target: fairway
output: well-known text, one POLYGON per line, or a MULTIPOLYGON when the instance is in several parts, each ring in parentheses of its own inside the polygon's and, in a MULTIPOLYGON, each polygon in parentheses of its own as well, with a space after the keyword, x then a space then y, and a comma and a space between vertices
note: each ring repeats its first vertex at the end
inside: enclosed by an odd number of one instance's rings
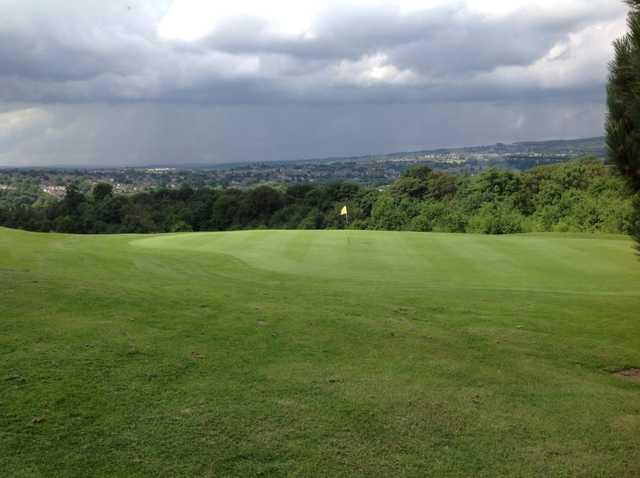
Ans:
POLYGON ((0 476, 24 477, 145 476, 640 476, 640 382, 611 373, 640 365, 640 263, 626 237, 560 234, 489 235, 351 231, 255 231, 153 235, 83 236, 27 233, 0 228, 0 476))

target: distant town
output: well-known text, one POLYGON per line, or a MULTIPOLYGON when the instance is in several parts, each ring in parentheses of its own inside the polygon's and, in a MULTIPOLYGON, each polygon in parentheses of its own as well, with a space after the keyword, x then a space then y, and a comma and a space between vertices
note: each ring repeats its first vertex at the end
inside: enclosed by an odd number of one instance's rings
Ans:
POLYGON ((385 185, 395 180, 409 167, 415 165, 425 165, 435 170, 475 174, 489 167, 516 170, 525 170, 536 166, 567 161, 581 156, 590 155, 604 160, 606 156, 604 137, 583 139, 517 143, 411 152, 401 152, 392 154, 279 162, 256 162, 222 165, 203 166, 139 167, 106 169, 78 168, 0 168, 0 195, 20 190, 52 197, 62 197, 68 184, 77 183, 81 189, 89 190, 95 183, 104 182, 112 184, 114 191, 121 193, 136 193, 159 188, 178 188, 184 186, 222 188, 247 188, 262 184, 327 183, 341 181, 348 181, 366 185, 385 185))

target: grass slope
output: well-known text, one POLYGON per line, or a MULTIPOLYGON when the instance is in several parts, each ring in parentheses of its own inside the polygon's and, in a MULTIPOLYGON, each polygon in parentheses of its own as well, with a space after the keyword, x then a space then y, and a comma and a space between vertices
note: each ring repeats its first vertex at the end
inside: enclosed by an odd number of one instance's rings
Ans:
POLYGON ((0 475, 5 476, 250 476, 254 475, 341 476, 638 476, 640 472, 640 384, 615 377, 609 371, 640 364, 640 267, 629 240, 620 237, 553 235, 485 236, 342 231, 267 231, 151 236, 79 236, 36 234, 0 229, 0 475))

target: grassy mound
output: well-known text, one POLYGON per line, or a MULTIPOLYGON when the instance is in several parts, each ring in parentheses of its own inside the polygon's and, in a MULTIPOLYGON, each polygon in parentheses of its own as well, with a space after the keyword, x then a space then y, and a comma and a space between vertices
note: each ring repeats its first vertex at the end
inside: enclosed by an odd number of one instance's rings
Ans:
POLYGON ((630 241, 623 237, 552 235, 488 236, 341 231, 264 231, 144 236, 79 236, 36 234, 0 229, 0 468, 6 476, 104 476, 399 475, 634 476, 640 474, 640 384, 611 372, 640 365, 640 268, 630 241))

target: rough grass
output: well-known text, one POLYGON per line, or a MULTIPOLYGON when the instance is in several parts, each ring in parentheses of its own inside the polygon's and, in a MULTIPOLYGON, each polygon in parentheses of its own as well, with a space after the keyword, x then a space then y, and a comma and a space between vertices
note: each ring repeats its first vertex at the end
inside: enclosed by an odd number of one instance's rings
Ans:
POLYGON ((562 476, 639 476, 640 468, 640 383, 611 373, 640 364, 640 267, 629 239, 612 236, 528 235, 506 237, 341 231, 269 231, 151 236, 78 236, 35 234, 0 229, 0 475, 13 477, 158 476, 562 476))

